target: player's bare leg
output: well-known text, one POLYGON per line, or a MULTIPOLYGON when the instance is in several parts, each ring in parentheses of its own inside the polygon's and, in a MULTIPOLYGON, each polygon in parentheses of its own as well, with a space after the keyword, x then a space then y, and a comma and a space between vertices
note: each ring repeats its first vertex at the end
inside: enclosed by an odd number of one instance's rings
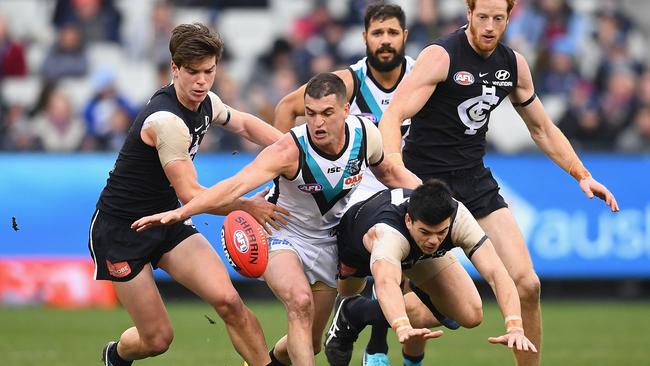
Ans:
POLYGON ((288 330, 287 336, 276 343, 274 350, 275 357, 284 364, 307 365, 315 365, 314 350, 312 339, 312 328, 315 310, 313 296, 302 265, 297 255, 293 251, 282 250, 270 253, 268 267, 263 277, 278 299, 282 301, 287 312, 288 330))
POLYGON ((173 329, 166 310, 154 281, 151 267, 146 265, 139 274, 127 282, 113 282, 116 293, 122 305, 128 312, 135 326, 128 329, 121 335, 117 348, 117 355, 127 361, 141 359, 158 355, 163 353, 167 350, 173 339, 173 329))
POLYGON ((158 265, 168 272, 174 279, 210 304, 223 320, 230 338, 236 350, 249 365, 253 366, 269 364, 270 360, 262 329, 256 317, 243 303, 241 298, 233 286, 226 268, 213 248, 201 234, 195 234, 185 240, 170 252, 164 255, 158 265))
POLYGON ((491 240, 498 254, 516 285, 520 299, 524 329, 526 335, 533 343, 537 349, 538 353, 526 352, 514 352, 518 366, 536 366, 540 364, 542 343, 542 331, 540 297, 540 281, 534 270, 528 249, 524 241, 523 236, 510 210, 505 207, 477 220, 491 240))
POLYGON ((312 286, 312 289, 315 311, 313 322, 312 335, 312 341, 315 354, 321 353, 323 342, 322 338, 333 308, 336 297, 337 290, 329 287, 323 283, 318 282, 312 286))

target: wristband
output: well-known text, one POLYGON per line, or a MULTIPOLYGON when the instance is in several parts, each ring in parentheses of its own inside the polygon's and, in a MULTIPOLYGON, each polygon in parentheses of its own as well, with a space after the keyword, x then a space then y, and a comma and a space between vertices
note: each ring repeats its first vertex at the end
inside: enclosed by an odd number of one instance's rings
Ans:
POLYGON ((568 173, 578 181, 590 177, 591 175, 590 173, 579 160, 575 160, 570 166, 568 170, 568 173))
POLYGON ((395 319, 391 322, 391 327, 397 332, 398 332, 404 328, 409 327, 407 328, 411 328, 410 322, 408 318, 409 317, 404 316, 403 317, 399 317, 395 319))
POLYGON ((505 325, 508 330, 512 328, 522 328, 523 325, 521 316, 517 315, 509 315, 505 317, 505 325))

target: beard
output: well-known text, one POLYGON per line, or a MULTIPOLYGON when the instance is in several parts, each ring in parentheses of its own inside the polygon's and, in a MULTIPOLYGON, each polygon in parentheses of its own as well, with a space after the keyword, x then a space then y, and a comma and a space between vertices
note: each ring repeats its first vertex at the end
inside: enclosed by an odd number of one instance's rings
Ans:
POLYGON ((471 20, 468 25, 471 38, 473 44, 480 52, 489 53, 495 50, 497 46, 503 37, 505 32, 502 33, 496 37, 494 43, 486 44, 481 41, 481 37, 479 33, 479 30, 474 27, 471 20))
POLYGON ((405 58, 405 54, 404 47, 399 51, 389 46, 381 46, 374 54, 366 45, 366 54, 369 64, 374 68, 380 72, 386 72, 391 71, 400 66, 405 58), (383 52, 393 52, 393 58, 387 61, 382 61, 375 55, 383 52))

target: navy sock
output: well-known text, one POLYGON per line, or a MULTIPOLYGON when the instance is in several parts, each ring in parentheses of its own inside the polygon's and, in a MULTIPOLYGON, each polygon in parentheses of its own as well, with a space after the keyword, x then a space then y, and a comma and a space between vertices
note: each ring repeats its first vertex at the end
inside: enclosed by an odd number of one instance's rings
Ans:
POLYGON ((119 342, 113 345, 108 351, 108 357, 111 363, 115 366, 131 366, 133 361, 127 361, 121 358, 118 353, 117 350, 117 346, 119 342))
POLYGON ((287 366, 280 362, 274 354, 274 348, 272 348, 269 352, 269 354, 271 361, 267 366, 287 366))
POLYGON ((361 331, 367 325, 390 327, 384 316, 378 301, 359 296, 348 300, 343 309, 348 320, 353 327, 361 331))
POLYGON ((380 353, 387 354, 388 350, 387 335, 389 327, 382 325, 373 325, 370 338, 368 343, 366 347, 366 352, 369 354, 373 354, 380 353))

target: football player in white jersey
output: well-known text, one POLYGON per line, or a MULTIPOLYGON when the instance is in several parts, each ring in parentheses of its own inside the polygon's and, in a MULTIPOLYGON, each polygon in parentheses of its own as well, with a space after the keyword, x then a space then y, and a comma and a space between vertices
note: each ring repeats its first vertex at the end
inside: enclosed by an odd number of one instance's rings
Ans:
POLYGON ((362 180, 364 172, 369 166, 382 183, 390 187, 416 188, 422 182, 400 164, 386 163, 383 158, 381 138, 377 127, 369 121, 349 114, 345 85, 341 79, 332 73, 323 73, 312 78, 305 88, 304 100, 307 119, 306 125, 295 127, 277 142, 263 150, 253 161, 234 176, 219 183, 178 209, 142 218, 133 223, 132 228, 140 231, 152 226, 177 222, 196 214, 215 211, 274 178, 276 185, 271 194, 290 212, 289 223, 273 234, 269 241, 270 247, 269 263, 263 277, 275 294, 285 305, 288 322, 288 334, 279 340, 270 352, 272 365, 315 365, 314 355, 321 350, 322 335, 335 299, 338 255, 336 245, 335 227, 343 215, 350 195, 362 180))
MULTIPOLYGON (((399 5, 378 3, 369 5, 366 9, 364 18, 365 28, 363 36, 366 47, 366 56, 346 69, 334 71, 344 82, 346 86, 346 96, 350 104, 350 114, 365 116, 377 124, 391 100, 397 86, 413 67, 415 62, 413 58, 404 55, 408 31, 405 27, 405 14, 399 5)), ((305 111, 303 97, 305 85, 284 97, 277 105, 274 118, 274 126, 284 133, 295 125, 296 117, 304 115, 305 111)), ((387 188, 370 174, 365 175, 362 184, 354 193, 350 204, 358 202, 367 198, 378 191, 387 188)), ((410 120, 406 120, 402 127, 402 133, 406 135, 410 120)))

